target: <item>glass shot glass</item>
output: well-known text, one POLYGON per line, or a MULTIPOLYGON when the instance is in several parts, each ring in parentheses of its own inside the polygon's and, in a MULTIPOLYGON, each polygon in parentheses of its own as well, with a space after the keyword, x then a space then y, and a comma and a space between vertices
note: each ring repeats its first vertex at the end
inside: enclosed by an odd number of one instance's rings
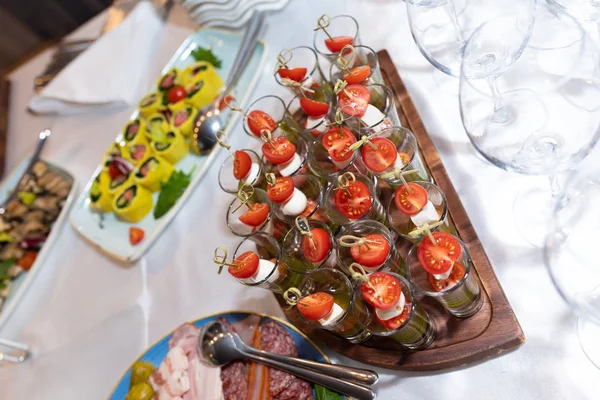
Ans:
POLYGON ((308 224, 311 230, 318 228, 323 229, 328 235, 329 239, 330 249, 325 257, 321 260, 316 262, 312 262, 307 259, 303 250, 302 243, 305 236, 295 225, 286 233, 282 243, 284 261, 288 269, 296 273, 305 274, 313 270, 321 268, 332 268, 336 266, 337 256, 336 258, 335 241, 331 230, 324 222, 309 219, 308 224))
POLYGON ((222 190, 228 193, 235 195, 240 189, 242 185, 251 185, 256 188, 264 189, 264 181, 265 167, 259 155, 255 151, 248 149, 241 149, 249 155, 252 161, 252 165, 250 171, 246 177, 240 180, 236 179, 234 175, 234 157, 230 154, 222 164, 219 170, 218 177, 218 183, 222 190))
POLYGON ((237 236, 246 237, 256 232, 265 232, 273 235, 273 223, 274 215, 272 202, 269 199, 265 191, 258 189, 254 189, 254 191, 245 205, 237 196, 229 205, 226 216, 226 222, 227 226, 232 233, 237 236), (248 206, 246 204, 254 204, 257 203, 265 203, 268 207, 268 215, 261 223, 255 226, 244 223, 240 220, 241 216, 250 211, 248 206))
POLYGON ((289 88, 292 92, 297 93, 302 90, 292 86, 283 80, 280 71, 286 68, 291 69, 302 68, 306 68, 306 75, 298 82, 303 88, 312 89, 321 86, 326 80, 320 66, 317 53, 311 47, 305 46, 300 46, 289 49, 284 49, 279 54, 281 61, 285 61, 285 66, 281 66, 281 62, 277 62, 279 67, 275 73, 275 78, 278 84, 289 88))
MULTIPOLYGON (((286 105, 283 99, 274 95, 267 95, 257 99, 247 107, 244 113, 243 124, 243 128, 246 134, 253 138, 260 140, 260 132, 253 132, 250 127, 248 119, 253 117, 249 114, 255 111, 261 111, 266 114, 275 124, 275 128, 272 132, 273 137, 278 136, 278 128, 290 131, 287 127, 287 122, 289 118, 286 105)), ((261 123, 264 121, 259 121, 256 123, 261 123)))
POLYGON ((379 84, 370 84, 365 86, 370 92, 370 96, 369 106, 373 107, 381 114, 379 117, 371 116, 368 106, 364 115, 360 117, 353 116, 347 120, 347 123, 353 130, 361 135, 368 135, 379 132, 383 129, 395 126, 402 126, 397 112, 393 92, 386 86, 379 84), (369 119, 366 118, 367 112, 370 116, 369 119))
POLYGON ((363 220, 375 220, 385 225, 388 224, 386 212, 377 195, 376 189, 372 179, 366 175, 358 174, 354 174, 356 182, 362 182, 368 190, 368 194, 364 193, 361 195, 360 210, 356 210, 348 208, 342 208, 345 214, 341 212, 336 203, 336 192, 345 189, 340 189, 337 184, 333 183, 329 185, 324 197, 323 203, 329 217, 332 222, 339 225, 346 225, 363 220), (361 215, 353 219, 348 216, 356 211, 361 215), (367 197, 369 200, 369 205, 364 204, 367 197))
POLYGON ((383 130, 378 133, 376 137, 381 137, 389 139, 395 145, 398 156, 395 164, 380 172, 369 170, 373 174, 390 185, 393 189, 397 189, 403 182, 399 176, 399 172, 416 170, 416 172, 408 173, 403 175, 406 181, 427 181, 432 182, 432 180, 423 164, 416 139, 413 133, 408 129, 398 126, 394 126, 383 130))
POLYGON ((261 264, 255 276, 243 279, 235 278, 243 285, 263 288, 276 293, 282 293, 290 287, 293 280, 297 278, 286 269, 281 248, 274 237, 271 234, 263 232, 256 232, 245 238, 237 247, 234 253, 233 259, 235 260, 238 256, 248 251, 252 251, 259 256, 261 264))
POLYGON ((445 279, 439 280, 429 273, 422 267, 417 255, 417 250, 420 243, 414 244, 409 251, 406 258, 407 266, 410 272, 411 280, 415 289, 422 294, 433 298, 439 302, 449 313, 458 318, 466 318, 471 316, 481 309, 483 303, 480 286, 477 279, 473 274, 471 257, 464 243, 458 238, 456 238, 460 244, 461 248, 461 253, 457 261, 455 261, 449 276, 445 279))
POLYGON ((289 119, 288 124, 289 128, 304 138, 310 143, 316 138, 330 129, 330 121, 332 120, 333 104, 333 97, 331 92, 322 88, 314 88, 312 93, 299 94, 292 99, 288 104, 288 111, 289 119), (303 98, 328 104, 329 108, 328 112, 322 116, 316 117, 311 117, 306 114, 300 106, 300 102, 303 98))
POLYGON ((317 52, 328 60, 333 61, 343 46, 343 45, 350 44, 357 46, 361 44, 359 33, 359 24, 351 15, 341 15, 330 17, 325 15, 318 20, 318 26, 325 28, 316 30, 314 35, 313 46, 317 52))
POLYGON ((309 146, 306 140, 302 137, 296 134, 291 134, 285 133, 283 134, 274 136, 274 138, 284 136, 296 147, 296 155, 289 161, 283 164, 275 165, 269 162, 264 155, 261 158, 267 172, 271 172, 278 176, 292 177, 298 174, 308 173, 307 165, 308 151, 309 146))
POLYGON ((352 305, 352 298, 353 288, 348 277, 338 270, 329 268, 321 268, 310 272, 305 276, 298 287, 303 296, 319 292, 324 292, 333 296, 335 304, 340 307, 343 311, 335 320, 323 326, 319 321, 305 319, 300 312, 296 311, 303 322, 317 329, 324 329, 333 332, 354 344, 364 342, 370 338, 371 334, 359 325, 351 311, 352 305))
POLYGON ((361 264, 367 273, 372 273, 381 270, 390 271, 406 277, 405 264, 403 258, 396 249, 394 238, 388 228, 379 222, 371 220, 362 220, 344 226, 336 238, 337 259, 337 263, 347 274, 351 274, 349 266, 354 263, 361 264), (363 244, 354 242, 354 246, 350 246, 346 239, 350 236, 357 238, 363 238, 375 234, 379 235, 386 240, 389 251, 385 259, 380 262, 376 259, 371 261, 367 251, 363 260, 359 255, 357 260, 352 254, 353 247, 358 247, 362 249, 369 250, 369 245, 380 247, 377 243, 371 245, 368 241, 363 244))
POLYGON ((368 75, 361 81, 353 80, 352 83, 371 84, 373 83, 383 85, 384 83, 379 64, 377 53, 370 47, 362 45, 354 46, 354 51, 343 55, 339 53, 331 64, 329 74, 330 82, 335 82, 338 80, 344 80, 344 75, 349 74, 352 69, 361 67, 368 66, 370 71, 368 75))
POLYGON ((353 296, 352 311, 359 325, 374 336, 387 337, 414 351, 426 349, 434 341, 436 333, 433 324, 429 315, 417 302, 414 296, 412 285, 403 277, 397 274, 388 273, 399 281, 403 293, 405 297, 405 313, 408 309, 408 314, 403 322, 395 329, 390 329, 379 322, 376 314, 376 310, 364 300, 360 289, 360 285, 356 286, 353 296))
MULTIPOLYGON (((418 228, 414 221, 419 222, 419 215, 411 217, 399 210, 395 202, 395 192, 390 198, 386 207, 388 224, 390 228, 397 234, 403 238, 415 243, 425 236, 423 234, 416 236, 410 236, 409 233, 418 228)), ((451 226, 448 220, 448 209, 445 196, 441 189, 436 185, 432 183, 423 181, 415 181, 411 183, 422 186, 427 192, 428 196, 428 200, 436 211, 438 216, 438 220, 427 222, 431 225, 441 221, 439 226, 432 227, 431 232, 442 231, 454 234, 454 230, 451 226)))
MULTIPOLYGON (((304 193, 307 199, 307 205, 304 211, 300 215, 304 216, 309 219, 318 211, 322 204, 323 189, 317 177, 307 174, 298 174, 291 177, 294 183, 294 187, 304 193)), ((295 219, 297 215, 286 214, 285 203, 274 203, 274 212, 277 218, 287 224, 294 225, 295 219)))
POLYGON ((320 137, 314 140, 308 149, 307 162, 308 167, 311 172, 320 178, 328 182, 334 182, 338 176, 346 172, 351 172, 355 174, 365 175, 369 173, 363 162, 359 151, 355 151, 348 161, 337 163, 333 161, 327 149, 324 146, 320 137))

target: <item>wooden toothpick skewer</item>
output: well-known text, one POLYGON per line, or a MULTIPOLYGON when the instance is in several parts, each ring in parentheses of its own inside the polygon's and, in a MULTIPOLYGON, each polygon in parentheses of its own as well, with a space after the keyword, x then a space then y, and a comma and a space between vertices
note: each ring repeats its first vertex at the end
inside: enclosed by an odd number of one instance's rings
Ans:
POLYGON ((317 23, 318 27, 313 29, 314 31, 323 30, 323 32, 327 35, 329 39, 333 39, 331 35, 327 32, 326 28, 330 25, 331 19, 329 15, 328 14, 324 14, 318 19, 317 23))
POLYGON ((223 130, 219 130, 215 135, 216 140, 219 145, 224 148, 227 149, 233 159, 235 157, 234 153, 231 150, 231 145, 228 144, 228 140, 227 135, 223 130))
POLYGON ((288 307, 288 311, 289 310, 298 304, 307 305, 306 303, 302 303, 301 300, 302 296, 302 292, 297 288, 293 287, 292 286, 283 293, 283 297, 286 302, 290 307, 288 307))
POLYGON ((351 172, 345 172, 345 173, 339 176, 338 177, 338 189, 343 190, 344 190, 349 197, 352 198, 354 197, 351 193, 348 188, 353 185, 356 181, 356 179, 355 175, 351 172))
POLYGON ((254 194, 254 189, 253 185, 243 184, 240 188, 237 194, 238 199, 239 199, 241 204, 233 210, 234 214, 240 208, 244 205, 249 209, 247 210, 252 210, 251 206, 250 199, 254 194))
POLYGON ((377 291, 373 284, 372 284, 366 271, 363 266, 355 262, 349 265, 349 269, 352 279, 359 280, 367 284, 367 286, 371 289, 378 295, 381 301, 381 295, 377 291))
POLYGON ((348 44, 343 47, 340 51, 336 59, 336 62, 339 68, 343 71, 350 71, 349 67, 354 61, 356 57, 354 45, 348 44), (346 56, 349 56, 350 59, 347 59, 346 56))
POLYGON ((438 221, 436 222, 431 224, 427 223, 423 224, 421 227, 415 229, 408 233, 409 236, 413 237, 417 237, 424 234, 427 234, 434 244, 435 246, 435 243, 432 238, 431 230, 443 225, 444 221, 438 221))
POLYGON ((287 49, 280 50, 282 51, 277 55, 277 58, 278 62, 276 68, 277 68, 276 72, 276 74, 279 69, 284 68, 288 68, 287 63, 290 62, 293 57, 293 51, 290 49, 285 48, 287 49))
POLYGON ((339 238, 339 244, 343 247, 359 247, 363 245, 370 249, 369 244, 380 244, 377 241, 363 237, 360 237, 352 235, 344 235, 339 238))
POLYGON ((304 216, 297 216, 295 220, 295 224, 300 233, 304 236, 308 237, 312 247, 316 250, 316 246, 315 241, 314 241, 312 232, 311 232, 309 223, 306 217, 304 216))
POLYGON ((213 262, 219 266, 218 274, 221 274, 222 270, 225 266, 227 266, 240 267, 236 264, 230 263, 227 262, 227 249, 223 246, 218 246, 214 251, 213 262))

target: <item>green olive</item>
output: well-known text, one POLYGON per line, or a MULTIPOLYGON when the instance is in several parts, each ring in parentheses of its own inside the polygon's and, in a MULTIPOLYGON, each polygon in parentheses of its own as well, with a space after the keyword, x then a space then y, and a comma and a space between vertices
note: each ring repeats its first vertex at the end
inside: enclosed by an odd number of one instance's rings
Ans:
POLYGON ((152 400, 155 394, 153 388, 147 383, 140 383, 133 386, 129 391, 125 399, 126 400, 152 400))
POLYGON ((139 361, 134 364, 132 368, 130 388, 140 383, 144 383, 148 381, 154 370, 154 366, 150 362, 139 361))

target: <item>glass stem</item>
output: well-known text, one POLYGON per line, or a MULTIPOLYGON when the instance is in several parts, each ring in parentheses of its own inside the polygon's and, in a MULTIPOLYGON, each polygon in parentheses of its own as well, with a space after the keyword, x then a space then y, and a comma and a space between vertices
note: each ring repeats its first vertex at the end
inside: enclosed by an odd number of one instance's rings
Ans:
POLYGON ((502 103, 502 99, 501 94, 498 88, 496 76, 491 76, 487 78, 487 82, 488 84, 493 97, 494 97, 494 113, 496 113, 502 109, 503 108, 502 103))
POLYGON ((556 174, 549 176, 551 194, 553 198, 556 198, 561 192, 562 187, 561 186, 560 180, 558 174, 556 174))
POLYGON ((454 28, 456 40, 461 43, 465 41, 462 31, 459 24, 455 6, 454 0, 450 0, 446 3, 445 10, 450 18, 454 28))

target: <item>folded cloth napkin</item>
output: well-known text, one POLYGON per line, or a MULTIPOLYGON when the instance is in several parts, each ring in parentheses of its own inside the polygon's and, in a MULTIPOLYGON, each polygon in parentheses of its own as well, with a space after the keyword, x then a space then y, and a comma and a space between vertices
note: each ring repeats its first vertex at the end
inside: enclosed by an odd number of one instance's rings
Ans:
POLYGON ((122 108, 136 103, 142 95, 140 82, 145 82, 145 72, 154 52, 163 24, 153 5, 148 1, 141 1, 120 25, 104 35, 66 67, 52 80, 40 94, 34 96, 29 103, 29 109, 36 113, 69 115, 93 112, 100 110, 122 108))

